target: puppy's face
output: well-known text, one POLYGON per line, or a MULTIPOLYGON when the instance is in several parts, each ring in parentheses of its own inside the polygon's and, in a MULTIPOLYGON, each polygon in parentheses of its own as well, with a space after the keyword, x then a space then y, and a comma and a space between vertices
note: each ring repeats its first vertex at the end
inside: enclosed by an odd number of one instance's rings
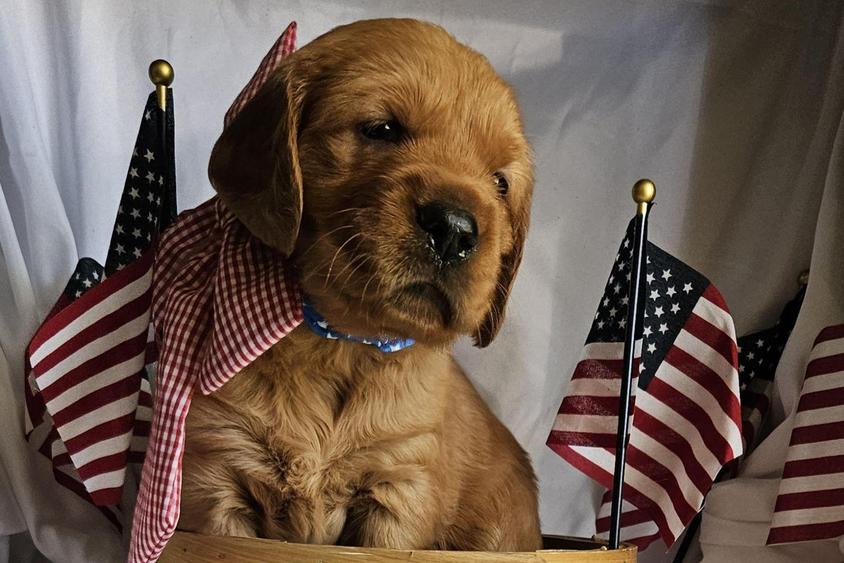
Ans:
POLYGON ((445 342, 461 333, 472 334, 479 345, 487 345, 498 331, 524 241, 532 187, 530 155, 512 93, 484 58, 457 42, 438 27, 410 20, 372 20, 338 28, 307 45, 283 63, 281 70, 242 112, 216 144, 210 167, 212 182, 233 211, 261 240, 291 255, 299 271, 303 291, 333 326, 354 334, 411 337, 427 342, 445 342))

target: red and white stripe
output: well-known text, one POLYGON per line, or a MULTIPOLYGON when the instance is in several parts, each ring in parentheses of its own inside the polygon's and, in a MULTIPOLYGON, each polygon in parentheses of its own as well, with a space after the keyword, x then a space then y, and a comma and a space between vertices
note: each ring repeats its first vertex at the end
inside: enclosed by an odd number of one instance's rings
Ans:
POLYGON ((844 536, 844 324, 823 329, 816 340, 809 358, 791 437, 767 543, 776 544, 838 538, 844 536))
POLYGON ((742 407, 742 429, 744 452, 750 451, 756 444, 762 424, 770 408, 773 381, 762 378, 754 378, 749 385, 750 389, 744 393, 746 400, 742 407))
POLYGON ((129 445, 128 459, 130 463, 143 463, 145 456, 151 425, 153 403, 149 380, 142 378, 140 383, 140 387, 138 401, 138 405, 135 416, 133 435, 129 445))
MULTIPOLYGON (((622 542, 636 545, 641 551, 660 537, 658 528, 651 517, 649 511, 640 508, 623 499, 619 536, 622 542)), ((612 492, 608 490, 604 493, 596 522, 596 536, 608 540, 610 525, 612 492)))
MULTIPOLYGON (((121 532, 123 525, 123 515, 118 507, 109 505, 97 505, 87 490, 62 441, 35 385, 28 363, 26 369, 27 384, 24 389, 26 402, 25 415, 26 439, 32 448, 51 461, 55 478, 58 483, 84 500, 96 506, 109 522, 121 532)), ((128 463, 139 464, 143 462, 151 417, 152 403, 149 381, 142 379, 138 399, 138 408, 135 415, 134 428, 128 452, 128 463)), ((66 306, 70 301, 63 296, 48 316, 48 319, 66 306)))
MULTIPOLYGON (((732 319, 720 294, 711 284, 702 295, 646 389, 636 389, 625 476, 624 498, 634 506, 649 513, 666 545, 671 545, 702 506, 703 499, 722 466, 742 453, 741 418, 735 335, 732 319)), ((621 373, 622 343, 589 344, 571 379, 575 382, 555 420, 548 445, 573 465, 609 489, 612 485, 616 436, 618 392, 621 373)))
POLYGON ((118 531, 122 531, 123 516, 118 508, 114 506, 97 506, 86 489, 63 444, 48 413, 43 411, 39 422, 27 432, 26 438, 31 447, 51 461, 54 477, 58 483, 98 509, 104 516, 118 531))
POLYGON ((136 412, 139 399, 140 373, 144 365, 147 329, 149 323, 153 253, 149 251, 138 260, 105 280, 53 315, 41 326, 28 347, 28 357, 32 378, 57 431, 62 452, 77 469, 86 490, 97 505, 115 505, 120 502, 129 449, 134 433, 136 412))

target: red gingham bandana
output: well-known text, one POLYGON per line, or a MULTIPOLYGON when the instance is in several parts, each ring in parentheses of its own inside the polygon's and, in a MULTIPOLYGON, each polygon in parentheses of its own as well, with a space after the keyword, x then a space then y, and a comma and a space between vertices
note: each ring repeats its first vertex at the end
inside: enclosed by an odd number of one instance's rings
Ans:
MULTIPOLYGON (((185 436, 184 423, 195 386, 205 395, 213 392, 302 322, 301 296, 298 287, 285 266, 284 258, 252 236, 216 196, 195 209, 182 213, 176 223, 162 236, 154 267, 152 317, 160 352, 157 372, 153 420, 133 523, 129 557, 130 563, 144 563, 156 561, 175 530, 180 514, 181 470, 185 436)), ((294 50, 296 25, 294 21, 287 28, 262 61, 256 73, 231 106, 225 117, 226 126, 260 88, 282 59, 294 50)))
POLYGON ((254 75, 238 95, 227 112, 224 119, 224 127, 228 126, 232 120, 241 110, 246 103, 251 100, 272 73, 286 56, 293 52, 295 48, 297 23, 292 21, 264 57, 254 75))

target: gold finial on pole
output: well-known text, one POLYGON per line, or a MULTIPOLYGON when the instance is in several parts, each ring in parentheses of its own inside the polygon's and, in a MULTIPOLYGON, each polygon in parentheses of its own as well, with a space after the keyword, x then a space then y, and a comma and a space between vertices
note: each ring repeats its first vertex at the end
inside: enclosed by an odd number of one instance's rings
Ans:
POLYGON ((808 284, 810 271, 808 268, 800 273, 798 279, 798 283, 800 286, 804 286, 808 284))
POLYGON ((633 199, 637 204, 637 213, 642 215, 647 212, 648 204, 654 200, 656 191, 654 183, 649 179, 641 179, 633 185, 632 194, 633 199))
POLYGON ((174 71, 170 63, 163 59, 159 59, 152 62, 149 67, 149 78, 156 87, 158 104, 162 111, 166 111, 167 107, 167 88, 172 84, 174 77, 174 71))

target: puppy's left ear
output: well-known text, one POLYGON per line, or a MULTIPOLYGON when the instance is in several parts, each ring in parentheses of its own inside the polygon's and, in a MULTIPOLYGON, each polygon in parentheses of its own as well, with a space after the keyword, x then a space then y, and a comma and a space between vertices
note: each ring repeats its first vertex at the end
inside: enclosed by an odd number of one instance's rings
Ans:
POLYGON ((292 253, 298 234, 302 211, 302 181, 297 142, 305 88, 295 84, 296 74, 292 60, 296 57, 295 53, 282 63, 279 69, 244 107, 225 129, 215 145, 209 163, 209 177, 213 186, 226 205, 254 236, 288 256, 292 253))
POLYGON ((523 255, 523 249, 529 222, 529 205, 530 190, 529 190, 526 204, 516 212, 513 218, 513 241, 510 250, 502 256, 500 269, 490 308, 474 335, 474 345, 480 348, 488 346, 497 335, 504 320, 506 306, 513 283, 523 255))

